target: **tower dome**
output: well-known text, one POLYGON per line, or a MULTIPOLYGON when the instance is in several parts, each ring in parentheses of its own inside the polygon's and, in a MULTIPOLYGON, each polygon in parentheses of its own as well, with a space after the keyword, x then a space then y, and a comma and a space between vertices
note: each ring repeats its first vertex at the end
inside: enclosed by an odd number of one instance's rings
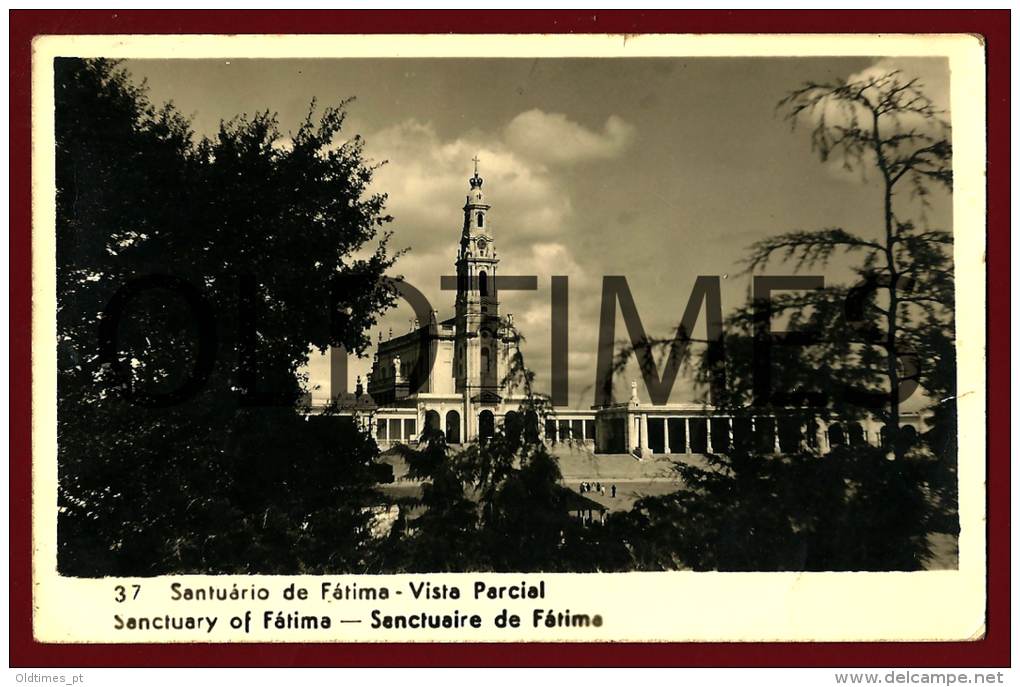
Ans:
POLYGON ((479 176, 478 169, 478 164, 480 161, 477 156, 473 158, 474 166, 474 176, 469 179, 470 191, 467 197, 467 205, 479 205, 483 204, 483 196, 482 192, 483 178, 479 176))

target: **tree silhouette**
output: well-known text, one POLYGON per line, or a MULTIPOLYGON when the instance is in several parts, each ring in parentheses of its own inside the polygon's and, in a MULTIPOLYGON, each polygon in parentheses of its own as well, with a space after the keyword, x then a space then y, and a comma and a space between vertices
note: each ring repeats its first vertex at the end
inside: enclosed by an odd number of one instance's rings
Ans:
MULTIPOLYGON (((686 488, 670 496, 640 500, 621 525, 631 533, 637 559, 645 567, 688 567, 701 570, 906 570, 922 568, 931 554, 927 536, 932 531, 956 532, 954 294, 951 232, 925 225, 933 193, 952 190, 950 127, 917 82, 894 72, 868 75, 845 84, 808 83, 778 103, 793 125, 810 123, 812 146, 823 162, 836 161, 852 174, 879 173, 883 224, 874 239, 836 227, 777 235, 751 245, 747 273, 752 275, 775 261, 798 269, 826 265, 837 252, 861 255, 854 270, 861 281, 851 286, 790 281, 789 292, 754 299, 727 318, 724 339, 727 398, 716 410, 734 416, 734 445, 720 455, 707 455, 707 466, 678 463, 676 469, 686 488), (824 455, 814 438, 820 423, 855 421, 870 415, 887 427, 881 448, 849 439, 824 455), (919 385, 933 403, 932 427, 916 442, 901 427, 900 403, 919 385), (772 454, 770 438, 739 442, 738 421, 747 429, 755 416, 788 444, 781 455, 772 454), (779 347, 772 330, 787 331, 785 343, 811 344, 779 347), (771 380, 763 393, 761 379, 771 380)), ((696 380, 706 387, 719 375, 720 355, 706 349, 692 358, 696 380)), ((646 348, 670 345, 669 339, 645 343, 646 348)))
POLYGON ((56 134, 58 337, 59 570, 70 575, 338 571, 362 569, 373 494, 369 467, 378 450, 352 423, 340 417, 305 418, 295 409, 303 391, 299 374, 312 346, 342 345, 355 352, 368 346, 366 332, 393 297, 378 279, 392 263, 382 236, 384 197, 366 194, 373 170, 363 162, 359 137, 342 138, 343 106, 310 116, 287 138, 267 112, 223 122, 216 137, 195 142, 190 125, 170 104, 156 109, 116 61, 55 59, 56 134), (332 292, 332 278, 354 276, 332 292), (173 394, 197 379, 189 394, 173 394))
POLYGON ((403 501, 403 516, 382 549, 377 567, 385 571, 443 572, 466 571, 525 572, 543 571, 582 572, 630 569, 632 559, 622 543, 602 527, 586 527, 570 512, 578 497, 564 485, 557 457, 550 452, 540 431, 546 419, 554 416, 550 399, 533 391, 534 373, 526 367, 518 345, 522 338, 512 325, 505 325, 498 335, 513 347, 506 376, 501 382, 501 393, 518 396, 516 411, 507 412, 491 438, 480 439, 460 451, 447 446, 443 432, 426 426, 417 447, 399 445, 394 449, 408 464, 408 477, 421 485, 421 496, 403 501))
POLYGON ((445 435, 440 429, 426 426, 423 430, 416 448, 400 443, 394 449, 408 464, 408 478, 421 483, 421 495, 404 503, 403 519, 390 538, 383 555, 383 565, 386 572, 459 572, 479 569, 478 505, 471 497, 460 470, 458 458, 447 444, 445 435))
MULTIPOLYGON (((856 271, 863 281, 847 297, 847 315, 859 336, 884 351, 884 364, 875 366, 867 350, 860 350, 864 366, 877 376, 872 391, 854 396, 853 402, 873 409, 887 427, 891 455, 902 461, 907 445, 900 438, 900 403, 922 380, 915 352, 931 350, 933 342, 922 349, 917 346, 934 333, 952 339, 954 298, 952 257, 945 250, 953 243, 950 231, 928 228, 910 213, 919 205, 923 213, 935 188, 952 191, 952 150, 949 124, 916 81, 894 71, 841 85, 810 83, 790 93, 779 105, 793 125, 806 119, 813 122, 812 145, 823 161, 837 158, 848 171, 863 173, 866 168, 877 169, 881 180, 883 228, 879 240, 866 240, 838 228, 784 234, 754 244, 748 261, 751 270, 764 266, 779 253, 783 261, 794 261, 796 268, 826 263, 835 250, 860 251, 863 259, 856 271)), ((942 375, 929 375, 929 391, 947 398, 949 380, 942 375)))

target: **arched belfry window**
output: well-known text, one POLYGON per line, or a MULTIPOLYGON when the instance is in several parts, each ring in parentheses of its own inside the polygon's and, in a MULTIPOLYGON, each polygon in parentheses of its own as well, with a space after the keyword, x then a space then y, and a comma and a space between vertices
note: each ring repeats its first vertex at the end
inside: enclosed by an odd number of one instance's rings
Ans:
POLYGON ((481 229, 484 225, 484 215, 480 213, 477 216, 477 226, 481 229))
POLYGON ((479 274, 479 292, 482 297, 488 297, 488 282, 487 275, 485 271, 481 271, 479 274))

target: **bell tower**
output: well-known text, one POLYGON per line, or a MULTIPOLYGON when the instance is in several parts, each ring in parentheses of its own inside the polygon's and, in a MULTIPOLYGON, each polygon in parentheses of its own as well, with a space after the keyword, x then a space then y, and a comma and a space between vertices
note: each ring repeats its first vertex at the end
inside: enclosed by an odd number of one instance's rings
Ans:
POLYGON ((456 264, 457 282, 456 315, 456 343, 454 364, 457 392, 466 392, 471 398, 484 391, 498 393, 504 361, 499 360, 499 306, 496 277, 498 261, 488 216, 490 206, 485 203, 482 190, 483 181, 478 172, 478 157, 474 161, 474 176, 469 180, 470 188, 463 211, 464 220, 456 264))

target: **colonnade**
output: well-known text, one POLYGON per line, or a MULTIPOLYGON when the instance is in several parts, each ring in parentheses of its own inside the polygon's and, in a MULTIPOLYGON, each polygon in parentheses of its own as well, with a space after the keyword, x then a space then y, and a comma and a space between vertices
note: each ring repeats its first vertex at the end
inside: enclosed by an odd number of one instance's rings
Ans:
MULTIPOLYGON (((780 416, 722 416, 659 414, 652 412, 631 412, 600 420, 590 416, 549 417, 538 430, 549 443, 568 441, 595 443, 598 424, 606 421, 606 446, 597 445, 601 451, 652 454, 679 454, 724 453, 734 446, 752 447, 759 452, 786 453, 819 447, 825 452, 839 445, 869 444, 877 447, 884 443, 884 429, 869 422, 839 421, 811 428, 801 425, 799 419, 780 416)), ((481 434, 481 414, 489 414, 484 431, 491 433, 498 430, 503 418, 483 408, 475 418, 468 418, 458 410, 447 407, 443 412, 419 408, 419 414, 398 414, 375 418, 371 425, 372 436, 381 443, 413 443, 427 424, 434 422, 446 433, 448 443, 458 444, 468 440, 468 431, 481 434)), ((917 436, 920 420, 904 423, 905 429, 917 436)))
MULTIPOLYGON (((819 447, 826 451, 840 445, 866 444, 880 447, 884 443, 882 428, 853 421, 838 421, 828 425, 820 424, 814 427, 802 425, 798 419, 779 416, 735 416, 731 417, 659 415, 652 413, 637 413, 629 415, 628 451, 645 454, 725 452, 735 445, 753 447, 762 452, 786 453, 819 447)), ((919 432, 910 424, 904 424, 905 429, 914 435, 919 432)))
POLYGON ((561 442, 571 440, 589 442, 594 442, 596 437, 596 426, 595 419, 590 416, 582 418, 560 417, 548 418, 543 429, 543 438, 549 442, 561 442))
POLYGON ((642 454, 726 452, 734 443, 757 446, 759 450, 778 453, 799 449, 805 443, 817 445, 818 436, 812 436, 801 427, 784 427, 780 418, 763 416, 740 418, 712 416, 658 416, 646 413, 632 414, 629 447, 631 451, 639 450, 642 454))
POLYGON ((378 417, 373 425, 373 438, 380 442, 397 443, 409 443, 418 436, 418 419, 414 417, 378 417))

